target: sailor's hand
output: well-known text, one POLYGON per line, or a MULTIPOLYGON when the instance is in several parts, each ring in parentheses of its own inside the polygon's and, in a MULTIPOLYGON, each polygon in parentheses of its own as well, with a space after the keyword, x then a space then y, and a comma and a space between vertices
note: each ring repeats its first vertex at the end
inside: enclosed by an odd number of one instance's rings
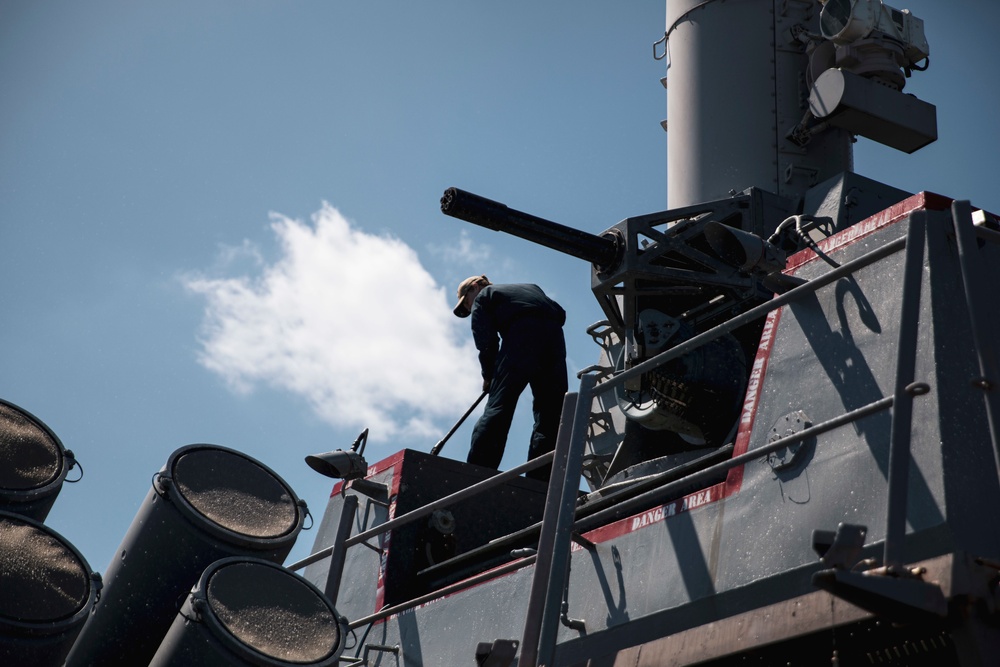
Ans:
POLYGON ((488 379, 484 379, 483 382, 483 389, 482 387, 483 392, 488 392, 490 387, 491 382, 492 381, 488 379))

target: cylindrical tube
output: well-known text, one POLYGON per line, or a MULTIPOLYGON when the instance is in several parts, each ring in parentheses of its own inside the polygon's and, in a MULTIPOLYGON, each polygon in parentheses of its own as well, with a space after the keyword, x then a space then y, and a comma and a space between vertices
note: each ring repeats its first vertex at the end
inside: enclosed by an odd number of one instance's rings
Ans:
POLYGON ((100 580, 77 550, 60 535, 42 524, 18 514, 0 511, 0 612, 0 664, 39 667, 60 666, 81 630, 95 602, 100 580))
POLYGON ((343 622, 330 601, 309 581, 271 562, 258 559, 228 558, 213 563, 203 574, 189 595, 149 665, 153 667, 213 667, 217 665, 264 667, 306 666, 311 667, 333 667, 342 651, 344 631, 343 622))
POLYGON ((599 236, 510 208, 504 204, 455 188, 448 188, 441 197, 441 211, 447 215, 497 231, 502 231, 590 262, 600 268, 609 268, 619 260, 619 244, 614 238, 599 236))
POLYGON ((68 667, 103 665, 147 665, 177 612, 181 600, 209 564, 230 556, 251 556, 279 563, 288 555, 301 528, 306 510, 291 489, 269 468, 247 456, 223 447, 205 444, 186 446, 174 452, 154 479, 154 483, 104 577, 105 585, 102 597, 68 657, 68 667))
POLYGON ((0 510, 17 513, 43 523, 60 491, 67 473, 74 463, 73 455, 65 449, 59 439, 45 424, 29 413, 16 405, 0 399, 0 510))
POLYGON ((852 167, 851 135, 835 127, 813 136, 807 147, 795 145, 786 136, 806 113, 805 97, 809 60, 805 47, 790 39, 790 30, 799 23, 814 31, 818 29, 818 15, 811 3, 780 3, 773 0, 741 0, 737 2, 707 2, 703 0, 666 0, 667 69, 667 205, 672 209, 728 198, 753 186, 789 198, 799 197, 810 187, 852 167))

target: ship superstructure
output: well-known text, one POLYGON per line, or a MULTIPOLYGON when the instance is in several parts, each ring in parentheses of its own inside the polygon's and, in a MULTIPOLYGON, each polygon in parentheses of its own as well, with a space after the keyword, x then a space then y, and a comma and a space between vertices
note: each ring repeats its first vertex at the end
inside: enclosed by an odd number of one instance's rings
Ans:
MULTIPOLYGON (((665 31, 653 54, 667 64, 668 210, 625 218, 598 235, 582 232, 454 187, 440 198, 443 214, 553 248, 588 262, 602 319, 588 329, 598 361, 570 382, 555 452, 501 473, 422 451, 404 450, 371 465, 364 458, 367 431, 349 448, 310 458, 312 468, 336 479, 309 558, 281 566, 302 524, 304 505, 267 466, 225 448, 197 444, 177 451, 161 470, 117 560, 102 579, 66 544, 62 557, 76 564, 72 601, 43 607, 34 619, 10 624, 5 655, 56 656, 49 664, 262 665, 617 665, 996 665, 1000 654, 1000 532, 991 511, 1000 504, 998 318, 989 287, 1000 279, 1000 224, 994 214, 938 194, 905 192, 853 172, 852 143, 859 136, 911 153, 937 139, 934 105, 903 92, 908 77, 928 67, 930 52, 921 19, 877 0, 667 0, 665 31), (185 546, 169 565, 156 560, 163 535, 185 546), (551 462, 549 484, 521 476, 551 462)), ((0 518, 14 526, 4 534, 45 536, 44 514, 19 518, 17 508, 40 494, 20 493, 0 518)), ((23 599, 52 587, 25 571, 23 599)), ((43 448, 72 469, 72 459, 51 436, 43 448)), ((8 423, 41 423, 12 406, 8 423)))

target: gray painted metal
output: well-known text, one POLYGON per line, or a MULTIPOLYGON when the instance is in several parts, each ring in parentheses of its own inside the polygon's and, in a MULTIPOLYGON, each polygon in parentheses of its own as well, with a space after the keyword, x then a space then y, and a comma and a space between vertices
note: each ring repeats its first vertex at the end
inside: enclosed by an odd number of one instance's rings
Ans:
MULTIPOLYGON (((584 629, 559 625, 553 660, 538 664, 574 664, 584 660, 628 654, 635 647, 716 624, 757 617, 761 610, 784 615, 771 641, 789 641, 808 632, 871 617, 861 610, 826 618, 835 602, 815 592, 811 576, 822 567, 812 549, 811 532, 847 522, 869 526, 863 556, 877 559, 887 535, 891 416, 880 409, 892 402, 898 369, 897 344, 908 337, 916 344, 912 377, 930 386, 930 392, 915 399, 905 510, 907 525, 899 562, 908 563, 968 553, 995 559, 1000 552, 1000 534, 980 529, 979 509, 1000 503, 993 442, 981 390, 967 380, 978 375, 979 353, 966 342, 972 333, 967 304, 954 298, 953 278, 959 270, 948 214, 927 211, 928 242, 913 300, 919 327, 902 325, 904 254, 899 251, 912 218, 891 212, 857 230, 849 230, 820 247, 839 269, 807 250, 790 272, 814 282, 780 297, 761 344, 768 352, 752 381, 728 481, 698 491, 622 504, 630 513, 622 519, 611 513, 575 524, 592 547, 571 549, 566 616, 584 621, 584 629), (792 411, 801 410, 822 428, 795 433, 804 450, 789 466, 769 466, 766 453, 789 443, 772 440, 772 426, 792 411), (877 248, 879 260, 864 267, 854 262, 877 248)), ((340 608, 348 617, 373 619, 357 627, 358 644, 345 653, 360 655, 366 642, 400 646, 394 664, 467 664, 478 643, 521 637, 536 563, 532 558, 513 559, 503 570, 486 571, 467 588, 452 587, 444 597, 426 596, 421 605, 375 621, 370 604, 378 584, 378 556, 362 549, 367 566, 345 572, 340 608)), ((1000 266, 997 248, 991 244, 975 249, 986 267, 1000 266)), ((324 520, 316 546, 329 538, 333 520, 324 520)), ((551 614, 563 600, 549 590, 547 608, 551 614)), ((323 562, 310 567, 309 577, 323 577, 323 562)), ((336 494, 326 517, 339 516, 336 494)), ((955 651, 956 635, 942 651, 955 651)))
MULTIPOLYGON (((818 219, 829 219, 830 223, 823 236, 829 236, 833 231, 846 229, 910 197, 913 193, 903 191, 852 172, 844 172, 810 189, 803 198, 803 210, 810 213, 818 219)), ((813 235, 817 241, 823 237, 813 235)))
POLYGON ((838 129, 816 135, 806 147, 797 146, 785 137, 805 114, 809 63, 804 46, 792 37, 792 28, 798 24, 818 34, 818 3, 777 0, 666 0, 668 154, 667 181, 668 207, 672 209, 722 198, 754 186, 785 197, 797 198, 812 186, 853 167, 849 133, 838 129))
POLYGON ((831 124, 905 152, 912 153, 937 139, 936 107, 910 95, 904 95, 881 84, 853 73, 838 69, 829 69, 819 76, 810 93, 809 108, 815 117, 828 120, 831 124))
MULTIPOLYGON (((979 358, 979 375, 972 383, 982 390, 988 416, 998 474, 1000 476, 1000 397, 995 390, 1000 384, 1000 363, 995 346, 991 344, 990 331, 996 331, 996 310, 987 299, 988 272, 980 254, 974 246, 971 206, 968 201, 957 201, 952 204, 952 215, 956 230, 956 235, 963 287, 966 301, 969 305, 972 328, 972 339, 979 358)), ((987 238, 994 237, 994 243, 999 242, 995 234, 983 233, 987 238)))
MULTIPOLYGON (((887 523, 883 557, 886 567, 899 568, 904 564, 902 550, 906 527, 907 498, 913 413, 913 397, 917 393, 914 376, 917 351, 917 331, 919 324, 919 302, 922 279, 926 220, 922 211, 911 215, 907 238, 901 292, 900 332, 896 352, 896 369, 888 467, 888 494, 887 523)), ((926 384, 920 383, 922 394, 929 390, 926 384)))
MULTIPOLYGON (((548 572, 540 571, 538 561, 532 588, 532 595, 540 594, 539 585, 544 583, 545 596, 538 643, 538 665, 552 665, 564 591, 568 584, 570 563, 571 535, 583 454, 583 441, 587 426, 590 404, 596 379, 592 376, 585 376, 580 383, 579 396, 573 402, 574 410, 570 433, 564 467, 560 472, 563 477, 562 483, 549 488, 558 489, 558 495, 550 493, 549 497, 556 496, 551 512, 547 512, 543 519, 539 545, 540 552, 547 534, 551 534, 551 559, 548 572)), ((530 660, 525 660, 525 666, 534 667, 530 660)))
POLYGON ((336 605, 344 568, 344 561, 347 548, 346 541, 351 536, 351 528, 356 519, 359 501, 357 495, 345 496, 342 506, 340 518, 335 535, 332 547, 331 558, 326 581, 323 590, 325 595, 330 601, 332 605, 336 605))
MULTIPOLYGON (((545 627, 545 614, 551 607, 547 598, 553 594, 549 576, 559 571, 558 582, 563 584, 563 574, 558 570, 566 568, 566 554, 562 553, 562 563, 556 556, 554 547, 561 536, 568 546, 568 531, 558 523, 565 511, 566 493, 569 480, 573 478, 569 461, 574 432, 579 430, 579 415, 589 410, 588 393, 581 402, 576 394, 567 394, 563 404, 560 427, 554 452, 553 465, 542 523, 537 544, 537 554, 530 596, 527 606, 520 661, 523 666, 536 664, 545 627)), ((581 466, 582 447, 577 447, 576 469, 581 466)), ((551 626, 545 641, 554 643, 551 626)))

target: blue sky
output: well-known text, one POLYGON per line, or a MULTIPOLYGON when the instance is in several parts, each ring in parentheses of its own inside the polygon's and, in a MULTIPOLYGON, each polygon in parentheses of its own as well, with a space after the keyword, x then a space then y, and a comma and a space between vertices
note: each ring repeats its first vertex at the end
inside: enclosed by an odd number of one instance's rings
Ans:
MULTIPOLYGON (((94 570, 104 571, 150 487, 150 479, 177 447, 204 442, 240 449, 274 469, 321 516, 331 484, 303 464, 304 455, 350 445, 364 427, 372 429, 366 456, 370 464, 404 447, 428 451, 478 395, 478 371, 466 323, 451 316, 455 284, 466 276, 484 272, 497 282, 537 282, 565 306, 570 373, 596 362, 598 350, 583 330, 601 318, 584 262, 443 216, 437 203, 444 188, 455 185, 526 211, 596 233, 629 216, 661 210, 666 206, 666 160, 664 64, 652 58, 652 44, 663 35, 663 2, 551 2, 249 1, 0 1, 0 275, 4 316, 0 328, 0 396, 44 420, 84 465, 83 481, 65 486, 46 522, 78 547, 94 570)), ((992 32, 1000 13, 993 3, 914 0, 903 6, 925 20, 932 66, 909 81, 906 90, 938 106, 939 141, 909 157, 862 139, 855 147, 856 171, 909 191, 931 190, 1000 212, 997 177, 1000 46, 992 32)), ((528 405, 521 405, 503 467, 523 462, 530 425, 528 405)), ((443 454, 465 459, 472 419, 446 445, 443 454)), ((314 533, 303 533, 291 559, 308 554, 314 533)))

